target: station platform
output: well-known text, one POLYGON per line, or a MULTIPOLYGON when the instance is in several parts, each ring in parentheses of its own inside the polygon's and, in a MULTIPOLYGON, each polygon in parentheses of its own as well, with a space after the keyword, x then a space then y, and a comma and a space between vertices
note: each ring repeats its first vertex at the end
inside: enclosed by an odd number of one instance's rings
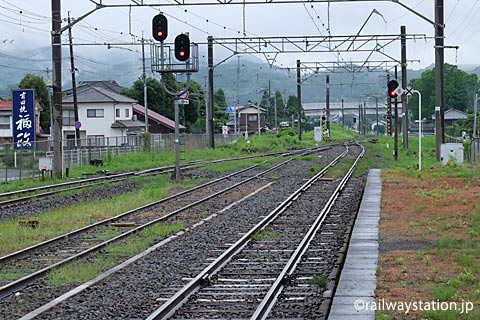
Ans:
POLYGON ((376 272, 379 252, 378 233, 378 225, 380 217, 381 199, 381 169, 371 169, 367 177, 367 181, 357 217, 350 240, 346 258, 340 277, 338 285, 334 295, 331 308, 329 313, 328 320, 375 320, 375 313, 373 304, 375 301, 376 277, 376 272))

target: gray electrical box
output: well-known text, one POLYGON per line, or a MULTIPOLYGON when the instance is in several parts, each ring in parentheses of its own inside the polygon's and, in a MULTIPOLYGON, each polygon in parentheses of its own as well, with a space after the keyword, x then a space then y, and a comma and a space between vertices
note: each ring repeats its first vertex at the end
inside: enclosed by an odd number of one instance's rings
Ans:
POLYGON ((464 151, 463 144, 461 143, 446 143, 441 145, 441 160, 443 165, 445 165, 450 161, 452 161, 457 164, 463 164, 464 158, 464 151))

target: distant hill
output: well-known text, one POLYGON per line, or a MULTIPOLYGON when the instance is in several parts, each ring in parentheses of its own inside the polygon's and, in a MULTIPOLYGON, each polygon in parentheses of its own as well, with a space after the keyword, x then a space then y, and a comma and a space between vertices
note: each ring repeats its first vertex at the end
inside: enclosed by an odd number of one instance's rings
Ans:
MULTIPOLYGON (((264 60, 248 56, 241 56, 239 69, 237 57, 233 57, 226 62, 215 67, 214 72, 215 89, 221 88, 225 91, 227 102, 231 106, 237 99, 242 105, 250 100, 257 101, 264 90, 268 88, 269 84, 272 94, 278 89, 285 100, 290 95, 296 95, 296 69, 282 69, 275 66, 271 68, 264 60)), ((128 87, 141 76, 141 65, 140 54, 113 48, 109 50, 104 50, 99 53, 82 50, 76 51, 77 81, 88 80, 114 80, 121 85, 128 87)), ((383 97, 385 93, 386 73, 382 72, 367 72, 347 73, 330 73, 330 101, 339 101, 343 98, 347 101, 364 101, 374 96, 383 97)), ((47 47, 39 54, 32 54, 32 59, 19 61, 13 53, 0 54, 0 96, 5 99, 9 98, 11 89, 16 87, 25 74, 31 69, 31 73, 38 74, 48 80, 47 67, 50 71, 49 75, 51 79, 51 52, 47 47)), ((320 72, 305 80, 302 84, 302 101, 306 103, 311 102, 324 102, 326 93, 325 84, 326 73, 320 72)), ((69 56, 68 50, 63 48, 63 88, 71 88, 69 56)), ((200 71, 191 77, 203 86, 206 84, 207 70, 206 58, 204 55, 200 64, 200 71)), ((408 77, 409 81, 421 76, 422 70, 408 70, 408 77)), ((480 76, 480 67, 473 68, 469 66, 470 70, 480 76)), ((148 76, 153 76, 150 71, 148 76)))

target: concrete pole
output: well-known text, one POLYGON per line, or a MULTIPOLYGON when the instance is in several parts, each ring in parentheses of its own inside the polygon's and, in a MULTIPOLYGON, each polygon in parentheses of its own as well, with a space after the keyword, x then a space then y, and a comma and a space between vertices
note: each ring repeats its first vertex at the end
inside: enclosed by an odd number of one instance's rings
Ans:
MULTIPOLYGON (((401 25, 401 62, 402 84, 402 88, 406 90, 407 84, 407 72, 406 49, 406 27, 401 25)), ((404 149, 408 149, 408 129, 409 125, 408 120, 408 111, 407 98, 405 94, 401 94, 402 110, 402 140, 404 149)))
MULTIPOLYGON (((75 123, 79 121, 78 106, 77 94, 76 85, 76 81, 75 66, 74 59, 73 44, 71 27, 68 28, 69 44, 70 60, 71 68, 72 90, 74 109, 74 119, 75 123)), ((81 146, 80 137, 80 129, 75 126, 75 147, 81 146)), ((69 13, 67 22, 70 24, 71 21, 69 13)))
POLYGON ((442 143, 444 143, 444 69, 444 0, 435 0, 435 78, 435 121, 436 153, 437 162, 441 160, 440 148, 442 143))
MULTIPOLYGON (((394 99, 394 160, 398 160, 398 99, 396 96, 394 99)), ((397 73, 397 66, 395 66, 395 78, 396 80, 398 76, 397 73)))
POLYGON ((210 148, 215 148, 214 137, 214 81, 213 76, 214 78, 213 69, 213 37, 209 35, 208 39, 208 95, 207 118, 207 132, 208 144, 210 148))
POLYGON ((300 141, 302 138, 302 126, 301 121, 302 115, 301 111, 302 107, 301 102, 301 83, 300 64, 300 60, 297 60, 297 103, 298 123, 298 137, 300 141))
MULTIPOLYGON (((148 117, 148 112, 147 91, 147 80, 146 73, 145 58, 145 54, 144 43, 145 41, 143 37, 143 30, 142 33, 142 60, 143 70, 142 74, 143 82, 143 94, 144 98, 145 118, 145 132, 149 132, 148 117)), ((163 57, 160 58, 163 60, 163 57)))
POLYGON ((376 109, 376 134, 378 137, 379 133, 379 120, 378 103, 378 97, 375 97, 376 109))
POLYGON ((344 100, 342 97, 341 101, 341 105, 342 119, 342 126, 344 129, 345 125, 345 121, 344 108, 344 100))
POLYGON ((475 93, 474 108, 474 123, 473 132, 473 136, 475 139, 478 135, 477 134, 477 122, 478 104, 478 95, 479 94, 475 93))
POLYGON ((326 75, 326 125, 328 132, 328 138, 330 135, 330 86, 329 75, 326 75))
POLYGON ((53 154, 54 152, 53 161, 53 173, 56 178, 62 178, 63 164, 62 139, 62 68, 61 61, 62 63, 61 43, 61 0, 51 0, 52 24, 52 51, 53 87, 53 109, 52 107, 53 114, 52 119, 53 117, 53 154))
POLYGON ((175 180, 178 181, 182 179, 182 175, 180 169, 180 164, 179 143, 179 102, 177 96, 174 101, 175 124, 174 140, 175 154, 175 180))

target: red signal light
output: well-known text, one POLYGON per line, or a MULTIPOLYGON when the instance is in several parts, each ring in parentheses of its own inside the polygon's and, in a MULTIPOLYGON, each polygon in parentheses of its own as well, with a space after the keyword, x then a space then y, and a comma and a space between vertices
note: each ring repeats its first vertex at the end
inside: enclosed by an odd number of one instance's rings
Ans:
POLYGON ((162 14, 157 14, 152 20, 152 35, 155 40, 163 42, 166 39, 168 35, 168 22, 166 17, 162 14))
POLYGON ((388 91, 387 91, 390 98, 396 98, 398 96, 396 91, 395 91, 399 85, 397 81, 395 80, 390 80, 387 85, 388 91))
POLYGON ((174 48, 175 58, 180 61, 186 61, 189 59, 190 55, 190 41, 188 35, 184 34, 179 34, 175 39, 174 48))

